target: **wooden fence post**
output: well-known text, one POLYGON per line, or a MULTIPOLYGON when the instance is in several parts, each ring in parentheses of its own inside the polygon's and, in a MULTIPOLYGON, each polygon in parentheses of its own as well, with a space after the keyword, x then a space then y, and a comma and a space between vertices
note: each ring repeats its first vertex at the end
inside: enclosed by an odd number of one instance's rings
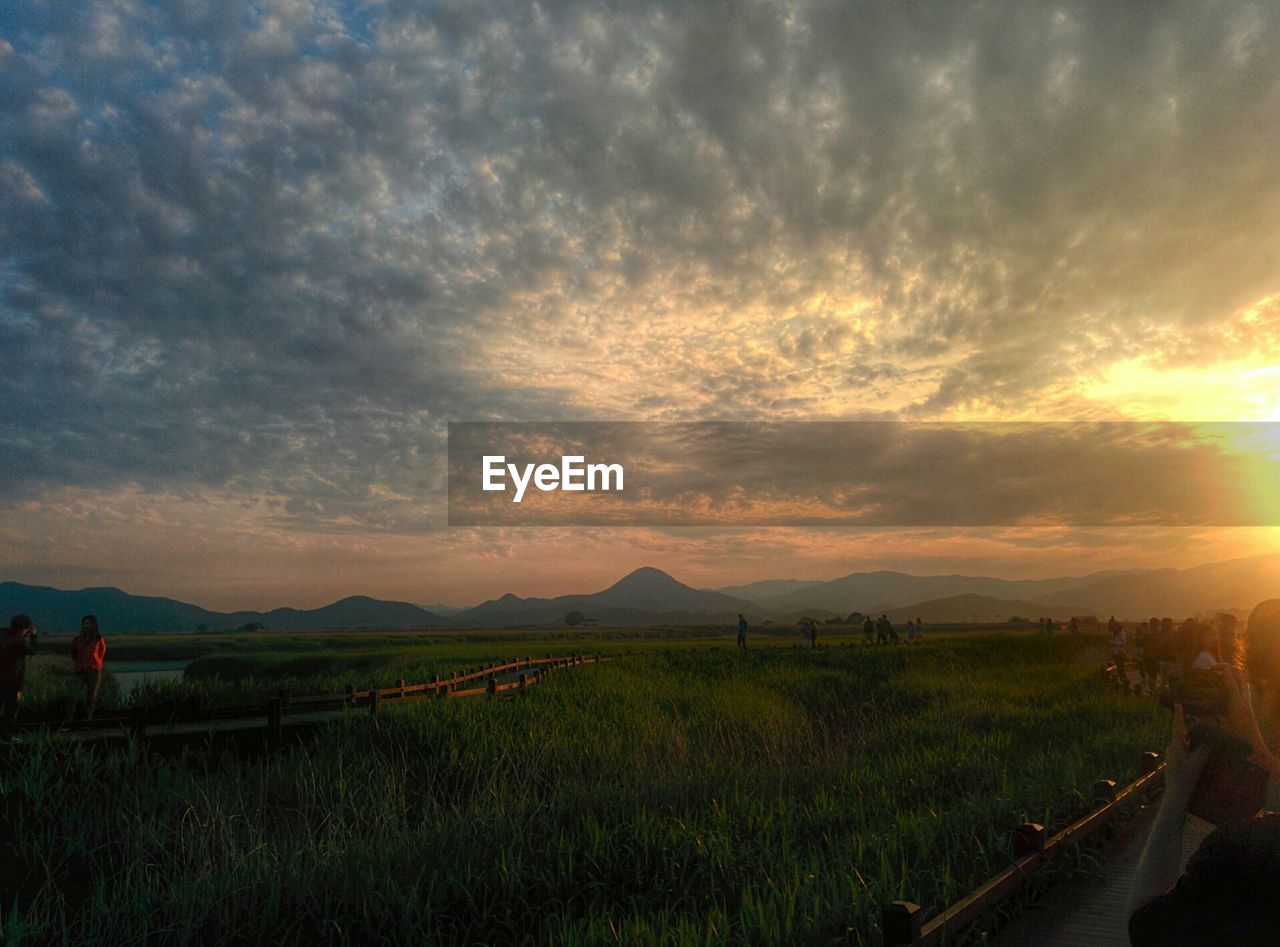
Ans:
POLYGON ((402 700, 405 696, 406 681, 402 678, 397 680, 396 685, 399 691, 398 696, 402 700))
POLYGON ((519 687, 522 692, 527 690, 528 686, 528 675, 524 672, 519 673, 519 687))
POLYGON ((354 704, 355 696, 354 698, 355 688, 353 684, 347 684, 345 688, 345 701, 348 705, 354 704))
POLYGON ((883 942, 884 947, 901 947, 915 943, 920 938, 923 918, 923 910, 921 906, 910 901, 900 900, 883 907, 881 913, 881 922, 883 942))
POLYGON ((1029 855, 1043 852, 1047 841, 1047 835, 1045 827, 1041 824, 1028 822, 1022 824, 1015 830, 1013 845, 1015 859, 1021 859, 1029 855))
POLYGON ((1140 775, 1148 775, 1154 772, 1158 769, 1160 761, 1159 754, 1153 751, 1147 751, 1140 756, 1139 763, 1139 771, 1140 775))
POLYGON ((371 717, 376 720, 379 711, 381 695, 376 688, 372 688, 369 692, 369 705, 371 717))
POLYGON ((1095 801, 1104 801, 1108 803, 1115 801, 1117 794, 1116 781, 1108 779, 1102 779, 1094 783, 1092 789, 1092 799, 1095 801))
POLYGON ((497 684, 496 677, 491 674, 487 681, 486 690, 487 697, 494 698, 497 692, 497 684))

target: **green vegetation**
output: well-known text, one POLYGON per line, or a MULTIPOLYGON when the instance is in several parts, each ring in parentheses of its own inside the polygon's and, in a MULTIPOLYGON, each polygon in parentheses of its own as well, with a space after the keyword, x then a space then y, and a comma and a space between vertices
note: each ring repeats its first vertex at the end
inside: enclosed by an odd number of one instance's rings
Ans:
POLYGON ((435 702, 388 710, 375 731, 362 713, 324 731, 312 744, 272 755, 237 759, 194 751, 174 760, 137 747, 109 752, 35 738, 0 750, 6 836, 0 838, 0 888, 17 894, 0 907, 4 943, 329 943, 676 944, 877 943, 876 905, 904 896, 940 909, 1007 865, 1008 833, 1027 817, 1058 828, 1089 807, 1083 795, 1097 777, 1132 778, 1139 751, 1163 744, 1167 724, 1153 702, 1121 697, 1097 686, 1100 638, 985 636, 932 641, 918 648, 760 648, 744 654, 700 644, 646 649, 624 659, 559 675, 528 695, 508 702, 435 702))

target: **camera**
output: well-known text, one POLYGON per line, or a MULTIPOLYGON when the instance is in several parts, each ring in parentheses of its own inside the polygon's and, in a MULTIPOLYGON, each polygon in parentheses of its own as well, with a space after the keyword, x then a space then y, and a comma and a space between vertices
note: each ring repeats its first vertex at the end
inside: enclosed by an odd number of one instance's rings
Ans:
POLYGON ((1228 708, 1228 696, 1227 683, 1219 673, 1211 670, 1189 669, 1172 679, 1160 694, 1161 705, 1172 710, 1175 704, 1181 704, 1188 717, 1198 719, 1224 715, 1228 708))

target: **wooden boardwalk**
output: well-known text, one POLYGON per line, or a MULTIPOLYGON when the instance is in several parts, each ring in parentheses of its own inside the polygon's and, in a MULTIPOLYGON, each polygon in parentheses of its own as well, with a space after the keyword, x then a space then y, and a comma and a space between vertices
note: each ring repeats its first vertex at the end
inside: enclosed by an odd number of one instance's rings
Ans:
MULTIPOLYGON (((217 737, 254 736, 266 733, 266 722, 263 716, 245 716, 211 720, 171 722, 148 722, 143 732, 147 740, 176 741, 185 742, 217 737)), ((370 718, 370 707, 366 704, 348 707, 314 710, 299 709, 281 714, 280 727, 282 731, 302 731, 351 717, 370 718)), ((61 728, 54 726, 40 728, 54 739, 86 743, 121 743, 136 735, 137 731, 123 725, 90 729, 61 728)), ((478 682, 477 686, 449 691, 447 700, 492 697, 508 699, 519 693, 522 671, 515 670, 493 676, 497 692, 490 695, 487 682, 478 682)), ((435 693, 423 692, 383 703, 380 708, 384 714, 393 707, 441 699, 435 693)))
MULTIPOLYGON (((995 947, 1129 947, 1127 932, 1127 906, 1134 887, 1137 866, 1150 828, 1150 818, 1143 818, 1127 835, 1119 838, 1103 853, 1099 873, 1092 875, 1078 875, 1052 886, 1042 901, 1024 908, 990 943, 995 947)), ((1213 828, 1209 823, 1188 816, 1183 838, 1183 865, 1213 828)))

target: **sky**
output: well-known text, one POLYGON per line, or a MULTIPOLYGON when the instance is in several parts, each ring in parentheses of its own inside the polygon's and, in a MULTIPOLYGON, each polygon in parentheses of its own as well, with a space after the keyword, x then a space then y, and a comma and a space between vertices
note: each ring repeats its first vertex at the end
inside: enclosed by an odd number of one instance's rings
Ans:
POLYGON ((795 2, 618 3, 424 2, 9 2, 0 9, 0 578, 71 588, 107 584, 219 608, 311 607, 354 593, 426 603, 598 590, 638 565, 659 565, 694 586, 784 577, 829 578, 867 568, 1037 576, 1200 562, 1280 550, 1280 531, 1270 527, 901 529, 448 527, 445 438, 449 421, 1073 420, 1280 421, 1280 23, 1273 3, 795 2))

